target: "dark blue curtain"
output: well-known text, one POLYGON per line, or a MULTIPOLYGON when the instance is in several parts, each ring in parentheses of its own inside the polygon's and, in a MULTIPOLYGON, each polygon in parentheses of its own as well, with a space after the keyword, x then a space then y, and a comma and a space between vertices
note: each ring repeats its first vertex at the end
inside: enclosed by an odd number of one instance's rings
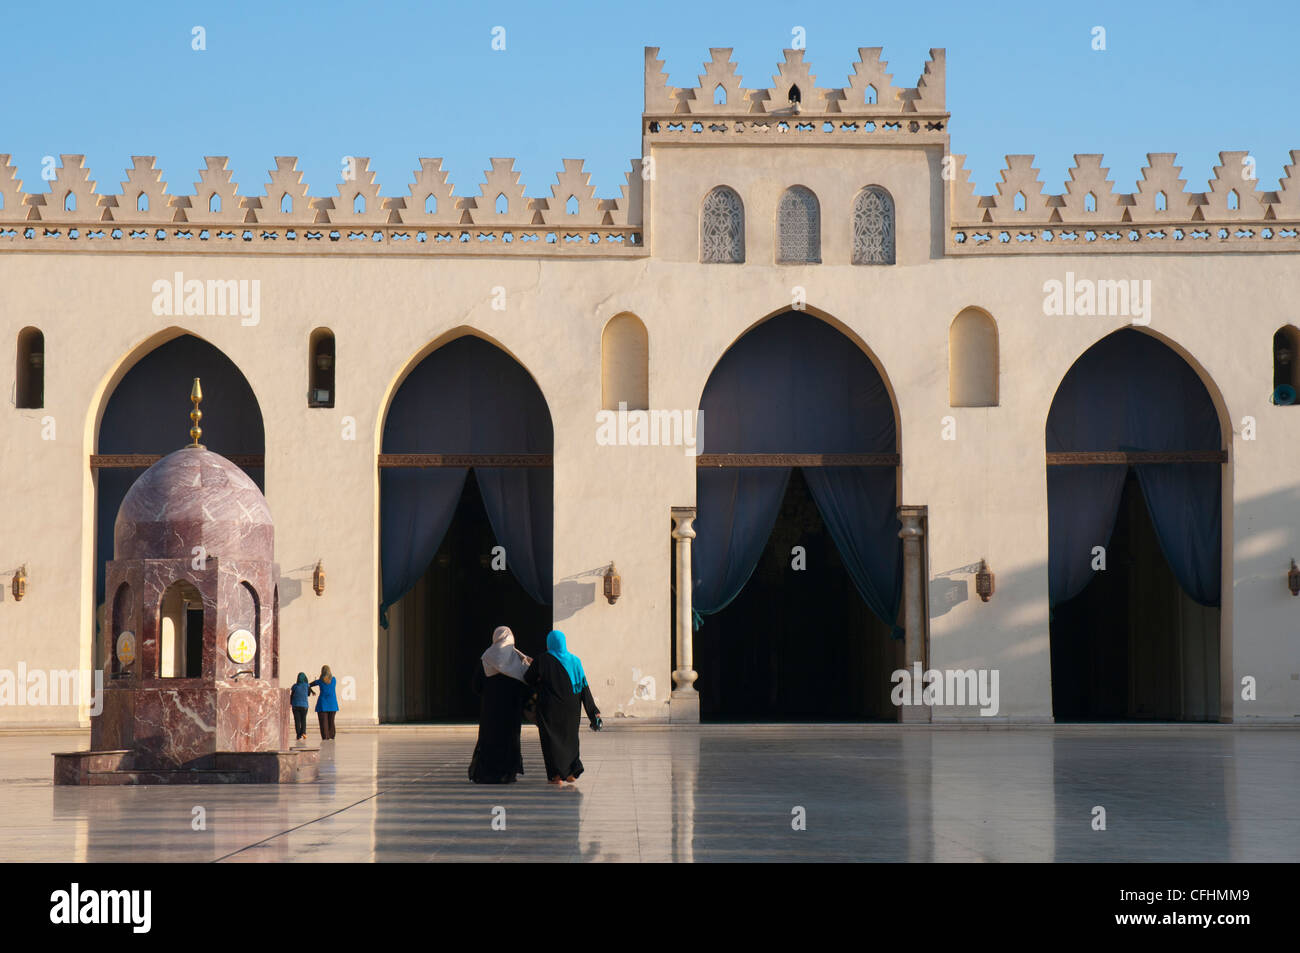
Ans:
MULTIPOLYGON (((553 431, 545 399, 528 372, 500 349, 478 337, 464 336, 434 351, 412 370, 394 396, 385 423, 381 450, 386 453, 550 453, 553 446, 553 431)), ((457 506, 467 470, 455 468, 386 469, 381 476, 381 624, 387 626, 387 609, 414 586, 441 545, 457 506)), ((507 566, 527 592, 540 603, 550 604, 552 587, 552 474, 548 468, 483 468, 476 473, 493 532, 506 551, 507 566)))
MULTIPOLYGON (((1148 334, 1125 328, 1101 340, 1076 361, 1060 385, 1050 410, 1046 431, 1047 452, 1126 451, 1216 451, 1221 449, 1221 431, 1212 398, 1195 372, 1175 351, 1148 334)), ((1220 605, 1220 464, 1202 464, 1145 464, 1135 467, 1165 557, 1183 589, 1203 606, 1220 605)), ((1078 594, 1091 578, 1092 547, 1109 545, 1127 467, 1107 465, 1048 467, 1049 537, 1049 595, 1053 606, 1078 594)))
POLYGON ((834 540, 840 556, 864 601, 877 617, 893 625, 895 638, 902 638, 903 631, 896 621, 902 593, 901 551, 898 534, 900 530, 896 502, 896 475, 893 468, 873 467, 807 467, 803 472, 820 513, 834 540))
MULTIPOLYGON (((893 453, 897 447, 893 405, 879 373, 860 348, 828 324, 804 313, 789 312, 763 323, 736 342, 714 368, 701 399, 705 453, 893 453)), ((789 478, 789 468, 702 468, 697 475, 697 535, 693 545, 694 607, 697 617, 719 611, 736 597, 753 571, 770 536, 789 478)), ((853 582, 873 612, 893 627, 896 623, 901 591, 901 545, 896 509, 895 472, 892 468, 854 467, 846 468, 804 468, 811 490, 853 582)))
POLYGON ((784 496, 791 468, 752 468, 728 467, 700 469, 697 474, 697 505, 696 536, 692 549, 693 590, 692 605, 697 616, 717 613, 736 598, 753 572, 771 533, 784 496))
MULTIPOLYGON (((140 359, 123 377, 110 396, 98 429, 97 454, 168 454, 190 443, 189 399, 193 378, 201 378, 203 395, 202 444, 222 456, 265 453, 263 418, 251 387, 236 365, 214 345, 192 335, 184 335, 162 344, 140 359)), ((125 493, 144 471, 140 469, 100 469, 97 478, 96 575, 96 605, 104 602, 104 565, 113 558, 114 523, 125 493)), ((260 489, 265 489, 263 468, 244 468, 260 489)))

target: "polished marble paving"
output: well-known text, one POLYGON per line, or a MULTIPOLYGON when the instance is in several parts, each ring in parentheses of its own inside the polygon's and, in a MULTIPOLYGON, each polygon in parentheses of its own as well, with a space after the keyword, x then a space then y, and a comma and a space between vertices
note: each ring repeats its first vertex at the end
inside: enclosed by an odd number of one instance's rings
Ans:
POLYGON ((524 730, 525 778, 511 787, 476 786, 465 779, 475 731, 463 728, 345 730, 323 751, 321 780, 313 785, 54 788, 50 753, 85 747, 88 739, 64 734, 0 734, 0 861, 804 861, 1294 861, 1300 857, 1300 730, 1219 726, 948 729, 877 726, 707 726, 696 728, 616 725, 599 734, 582 731, 582 756, 588 771, 575 787, 557 790, 547 787, 534 731, 524 730), (1105 808, 1106 830, 1094 830, 1094 806, 1105 808), (794 830, 797 807, 803 809, 807 829, 794 830))

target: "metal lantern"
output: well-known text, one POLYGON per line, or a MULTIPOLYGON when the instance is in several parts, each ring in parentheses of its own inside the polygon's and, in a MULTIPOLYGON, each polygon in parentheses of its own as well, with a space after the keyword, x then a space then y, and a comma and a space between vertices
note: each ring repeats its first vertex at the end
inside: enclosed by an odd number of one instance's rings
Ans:
POLYGON ((1300 571, 1294 558, 1292 558, 1289 571, 1287 575, 1288 588, 1293 596, 1300 596, 1300 571))
POLYGON ((610 605, 613 605, 621 595, 621 578, 617 572, 613 563, 611 562, 604 575, 604 595, 610 605))
POLYGON ((322 562, 318 561, 313 572, 312 581, 312 586, 315 593, 318 597, 323 595, 325 587, 325 573, 322 562))
POLYGON ((988 568, 985 560, 981 559, 980 567, 976 574, 976 591, 983 602, 987 603, 995 590, 995 580, 994 575, 988 568))
POLYGON ((27 575, 25 569, 25 565, 14 573, 11 584, 11 590, 15 601, 20 601, 24 598, 26 587, 27 575))

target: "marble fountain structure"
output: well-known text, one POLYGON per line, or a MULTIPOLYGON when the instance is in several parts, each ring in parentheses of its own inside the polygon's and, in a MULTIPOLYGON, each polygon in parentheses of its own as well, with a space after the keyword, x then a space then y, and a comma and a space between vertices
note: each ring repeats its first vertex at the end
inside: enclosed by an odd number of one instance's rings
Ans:
POLYGON ((317 780, 319 748, 289 747, 292 720, 288 689, 279 687, 278 565, 274 561, 274 524, 265 498, 251 478, 232 462, 198 444, 196 399, 194 443, 164 457, 140 476, 123 499, 114 527, 114 559, 107 563, 107 591, 111 596, 111 623, 105 627, 103 712, 91 718, 91 751, 55 754, 55 784, 279 783, 317 780))

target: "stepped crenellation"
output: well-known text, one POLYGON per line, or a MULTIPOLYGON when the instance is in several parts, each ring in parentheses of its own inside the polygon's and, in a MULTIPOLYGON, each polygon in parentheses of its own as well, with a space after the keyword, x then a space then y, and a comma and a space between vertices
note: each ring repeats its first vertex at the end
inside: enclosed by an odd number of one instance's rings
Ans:
MULTIPOLYGON (((747 88, 728 48, 713 48, 694 88, 671 87, 657 47, 646 47, 642 154, 649 158, 656 144, 775 146, 800 145, 921 147, 942 156, 949 253, 1117 251, 1289 250, 1300 248, 1300 186, 1296 174, 1299 152, 1293 151, 1276 189, 1264 189, 1255 174, 1255 158, 1243 151, 1221 152, 1205 192, 1190 191, 1174 153, 1150 153, 1133 193, 1118 192, 1100 154, 1078 154, 1059 193, 1048 191, 1031 155, 1010 155, 992 194, 977 195, 963 156, 949 153, 945 50, 933 49, 914 87, 898 85, 879 47, 863 47, 843 86, 820 85, 804 50, 787 49, 767 88, 747 88)), ((152 156, 136 156, 117 193, 101 193, 81 155, 64 155, 58 167, 47 157, 48 192, 26 192, 8 155, 0 155, 0 248, 164 250, 180 244, 196 250, 255 249, 268 252, 539 254, 553 252, 590 256, 637 257, 647 254, 642 205, 654 169, 643 159, 633 160, 618 197, 598 198, 581 159, 566 159, 547 196, 530 197, 512 158, 492 158, 475 195, 457 195, 439 158, 422 158, 404 194, 385 195, 366 157, 346 157, 333 195, 313 196, 294 157, 276 157, 259 194, 242 194, 225 157, 209 157, 188 194, 173 194, 152 156)), ((868 169, 869 158, 849 160, 868 169)))

